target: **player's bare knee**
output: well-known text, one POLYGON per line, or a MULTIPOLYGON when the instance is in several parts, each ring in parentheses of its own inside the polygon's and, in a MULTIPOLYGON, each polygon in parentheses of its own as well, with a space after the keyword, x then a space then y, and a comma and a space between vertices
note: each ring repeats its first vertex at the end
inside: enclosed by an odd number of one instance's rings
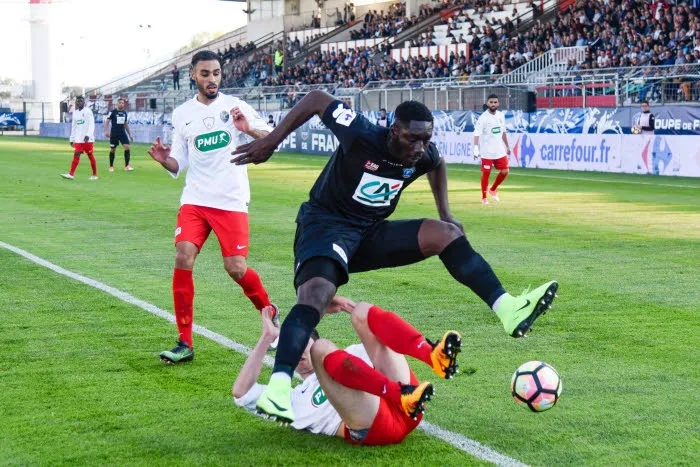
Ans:
POLYGON ((460 228, 453 224, 447 222, 429 219, 425 221, 419 232, 419 245, 422 253, 427 257, 439 254, 450 244, 458 238, 464 235, 460 228))
POLYGON ((193 244, 191 248, 186 246, 182 246, 178 244, 176 252, 175 267, 179 269, 186 269, 191 270, 193 268, 197 254, 197 249, 193 244))
POLYGON ((337 347, 330 341, 326 339, 319 339, 314 342, 311 348, 311 357, 314 368, 316 369, 323 366, 323 361, 327 355, 337 350, 337 347))
POLYGON ((310 306, 318 310, 323 317, 334 296, 336 291, 336 286, 325 278, 316 277, 310 279, 299 286, 297 293, 297 303, 310 306))
POLYGON ((224 262, 224 267, 227 273, 230 277, 236 281, 240 281, 246 273, 247 269, 247 265, 246 261, 244 257, 239 257, 242 259, 236 259, 228 258, 224 262))
POLYGON ((352 312, 351 317, 351 321, 356 330, 358 327, 363 327, 367 326, 367 321, 369 309, 374 305, 366 302, 358 302, 352 312))
POLYGON ((505 176, 506 175, 510 174, 509 173, 509 170, 507 169, 503 170, 501 170, 500 173, 505 176))

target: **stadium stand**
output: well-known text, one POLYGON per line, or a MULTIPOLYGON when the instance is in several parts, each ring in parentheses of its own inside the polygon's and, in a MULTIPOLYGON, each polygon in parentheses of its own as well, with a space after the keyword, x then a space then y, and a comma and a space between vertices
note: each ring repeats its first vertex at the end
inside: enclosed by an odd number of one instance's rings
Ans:
MULTIPOLYGON (((288 107, 310 88, 320 86, 335 90, 364 88, 373 82, 385 83, 382 88, 413 88, 437 81, 463 86, 475 83, 517 87, 537 93, 537 107, 611 106, 638 103, 646 99, 655 102, 691 102, 700 100, 700 31, 696 3, 641 0, 528 0, 523 2, 503 0, 448 0, 420 5, 417 14, 407 18, 405 3, 382 3, 378 9, 370 5, 357 10, 357 20, 348 10, 334 25, 332 18, 323 25, 313 17, 310 24, 251 43, 229 37, 217 46, 224 63, 224 88, 247 89, 257 86, 266 97, 259 101, 288 107), (275 66, 275 54, 284 56, 283 66, 275 66)), ((131 108, 146 109, 152 107, 153 96, 157 98, 156 107, 167 111, 189 96, 186 66, 192 51, 181 59, 184 91, 173 91, 168 88, 169 63, 137 84, 119 90, 131 96, 131 108)), ((111 107, 110 93, 102 93, 105 108, 111 107)))

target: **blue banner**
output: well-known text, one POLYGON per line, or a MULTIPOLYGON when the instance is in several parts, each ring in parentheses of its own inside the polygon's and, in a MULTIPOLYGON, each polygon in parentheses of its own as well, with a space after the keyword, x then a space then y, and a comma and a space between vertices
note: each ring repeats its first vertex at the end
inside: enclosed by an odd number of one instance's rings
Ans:
MULTIPOLYGON (((583 108, 545 109, 530 113, 521 111, 504 111, 508 133, 594 134, 632 134, 631 127, 639 124, 641 112, 639 108, 623 107, 625 108, 583 108)), ((656 135, 700 135, 700 107, 690 106, 658 106, 650 109, 655 116, 656 135)), ((434 121, 434 136, 449 133, 473 132, 475 123, 482 112, 468 111, 433 111, 434 121)), ((362 112, 370 121, 376 123, 380 113, 376 111, 362 112)), ((314 117, 313 129, 327 131, 318 118, 314 117)), ((287 112, 272 112, 276 122, 280 121, 287 112)), ((393 122, 393 112, 387 112, 389 123, 393 122)))
POLYGON ((0 129, 10 129, 19 130, 24 129, 26 122, 26 116, 24 112, 13 112, 11 113, 0 113, 0 129))

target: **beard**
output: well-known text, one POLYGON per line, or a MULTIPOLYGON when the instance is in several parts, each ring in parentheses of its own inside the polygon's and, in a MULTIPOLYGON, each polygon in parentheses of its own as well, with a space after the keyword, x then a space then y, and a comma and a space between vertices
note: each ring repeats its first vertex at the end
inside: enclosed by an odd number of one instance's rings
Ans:
POLYGON ((218 85, 214 91, 213 91, 204 86, 198 86, 198 89, 201 94, 205 95, 207 99, 211 100, 215 99, 218 95, 219 90, 218 85))

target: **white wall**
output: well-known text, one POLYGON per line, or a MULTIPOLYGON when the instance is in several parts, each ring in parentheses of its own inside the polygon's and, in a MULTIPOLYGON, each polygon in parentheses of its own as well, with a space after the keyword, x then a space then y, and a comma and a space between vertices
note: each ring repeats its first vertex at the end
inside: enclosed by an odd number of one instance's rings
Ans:
POLYGON ((283 16, 273 18, 269 18, 252 22, 247 25, 247 41, 254 41, 270 33, 277 33, 283 31, 283 16))

